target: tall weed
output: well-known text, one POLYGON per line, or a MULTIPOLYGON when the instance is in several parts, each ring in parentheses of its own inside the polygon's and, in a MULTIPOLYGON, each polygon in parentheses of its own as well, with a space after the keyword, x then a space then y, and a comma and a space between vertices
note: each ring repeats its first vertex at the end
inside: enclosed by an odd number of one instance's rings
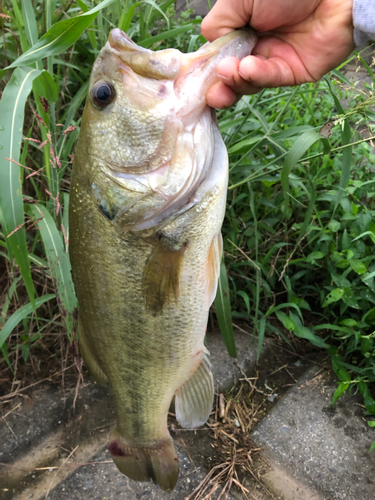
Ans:
MULTIPOLYGON (((329 352, 339 382, 334 401, 347 390, 362 392, 368 413, 375 414, 375 404, 370 388, 375 379, 374 353, 375 299, 374 226, 373 135, 374 76, 370 66, 358 55, 358 59, 369 75, 370 83, 362 91, 351 85, 340 68, 319 83, 288 89, 264 90, 256 96, 245 97, 233 108, 219 113, 219 124, 228 149, 230 161, 230 181, 226 219, 223 228, 226 270, 222 268, 219 290, 215 305, 229 354, 236 356, 231 317, 251 321, 258 338, 258 357, 265 334, 277 334, 289 342, 294 334, 329 352)), ((199 19, 191 20, 189 11, 176 18, 172 0, 160 1, 149 0, 120 2, 112 0, 45 1, 13 0, 3 4, 0 58, 3 94, 0 104, 0 246, 5 268, 9 271, 1 320, 0 347, 9 365, 10 335, 19 331, 24 360, 32 343, 38 341, 39 323, 45 320, 43 309, 50 301, 60 313, 61 323, 72 341, 75 335, 74 312, 76 303, 67 250, 69 237, 67 214, 70 171, 91 67, 110 30, 118 25, 139 44, 154 50, 173 46, 184 51, 196 50, 203 42, 199 29, 199 19), (23 286, 29 299, 23 293, 23 304, 16 298, 23 286), (42 273, 48 286, 41 287, 38 280, 42 273), (38 320, 30 331, 32 316, 38 320)))

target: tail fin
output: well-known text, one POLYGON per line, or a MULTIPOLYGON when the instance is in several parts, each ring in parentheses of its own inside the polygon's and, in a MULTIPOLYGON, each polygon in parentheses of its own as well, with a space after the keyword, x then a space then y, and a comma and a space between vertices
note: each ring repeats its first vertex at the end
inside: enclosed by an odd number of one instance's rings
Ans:
POLYGON ((115 432, 114 438, 108 448, 117 467, 121 472, 130 478, 137 481, 152 481, 166 491, 171 491, 177 483, 179 469, 177 457, 172 439, 169 437, 163 440, 144 447, 138 447, 126 442, 115 432))

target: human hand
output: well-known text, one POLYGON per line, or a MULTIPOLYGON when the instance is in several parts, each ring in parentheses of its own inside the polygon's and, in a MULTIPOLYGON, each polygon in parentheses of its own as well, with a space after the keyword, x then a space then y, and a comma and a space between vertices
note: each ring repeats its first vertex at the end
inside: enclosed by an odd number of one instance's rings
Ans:
POLYGON ((235 29, 249 25, 257 31, 259 39, 250 56, 240 61, 234 58, 225 58, 217 65, 217 72, 222 80, 212 86, 207 95, 207 103, 214 107, 223 108, 233 104, 241 95, 258 93, 263 87, 293 86, 308 82, 315 82, 346 59, 354 48, 352 16, 353 0, 218 0, 214 7, 204 19, 201 28, 203 36, 211 41, 235 29))

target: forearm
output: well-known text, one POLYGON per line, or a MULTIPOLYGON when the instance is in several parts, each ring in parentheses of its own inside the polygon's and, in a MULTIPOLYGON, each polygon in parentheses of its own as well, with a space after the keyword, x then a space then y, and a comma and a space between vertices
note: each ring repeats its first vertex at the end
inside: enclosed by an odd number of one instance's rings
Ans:
POLYGON ((353 7, 354 41, 357 47, 362 45, 370 40, 375 40, 375 0, 354 0, 353 7))

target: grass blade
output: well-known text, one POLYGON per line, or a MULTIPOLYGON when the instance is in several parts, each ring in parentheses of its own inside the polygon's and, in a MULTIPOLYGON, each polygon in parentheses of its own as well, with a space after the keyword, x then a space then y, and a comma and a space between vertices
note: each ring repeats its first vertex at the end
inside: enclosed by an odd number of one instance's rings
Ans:
POLYGON ((9 306, 14 293, 15 293, 18 284, 22 276, 18 276, 20 277, 15 278, 8 290, 1 313, 0 320, 0 326, 1 326, 5 323, 8 311, 9 306))
POLYGON ((38 38, 38 30, 35 16, 35 12, 31 2, 31 0, 21 0, 23 18, 25 25, 26 35, 30 46, 33 46, 37 42, 38 38))
MULTIPOLYGON (((346 187, 349 180, 352 161, 352 146, 344 147, 343 151, 342 168, 337 195, 333 212, 333 216, 338 206, 342 199, 346 187)), ((341 133, 342 143, 346 146, 350 144, 352 136, 351 129, 348 120, 346 119, 341 129, 341 133)), ((344 116, 345 112, 341 105, 340 101, 336 95, 329 79, 325 78, 329 89, 334 100, 337 108, 338 112, 344 116)))
POLYGON ((193 29, 195 24, 194 22, 187 25, 181 26, 151 37, 144 39, 136 44, 140 46, 147 48, 152 46, 155 42, 167 40, 171 38, 174 38, 179 35, 185 32, 193 29))
POLYGON ((22 50, 25 51, 29 48, 29 46, 25 33, 24 26, 24 22, 20 11, 17 3, 15 0, 11 0, 12 6, 13 6, 14 16, 14 22, 18 29, 18 33, 20 38, 20 42, 22 50))
POLYGON ((214 303, 220 330, 222 335, 228 352, 231 357, 236 358, 237 356, 233 329, 230 299, 228 283, 225 265, 222 260, 220 268, 220 274, 217 293, 214 303))
POLYGON ((41 74, 40 70, 24 67, 16 69, 4 90, 3 96, 0 102, 0 203, 2 210, 2 216, 3 228, 6 235, 10 235, 7 240, 19 266, 31 303, 34 304, 34 287, 31 276, 25 230, 23 226, 24 222, 24 214, 20 173, 20 167, 9 160, 19 161, 25 103, 31 89, 33 80, 41 74))
MULTIPOLYGON (((34 311, 34 306, 30 303, 26 304, 14 312, 10 318, 9 318, 0 332, 0 349, 2 349, 4 344, 9 336, 20 321, 21 321, 34 311)), ((54 298, 55 298, 55 294, 48 294, 41 297, 35 298, 35 308, 37 308, 44 303, 54 298)))
POLYGON ((257 363, 259 360, 263 344, 264 336, 265 332, 266 320, 265 316, 263 316, 260 321, 259 324, 258 340, 257 351, 257 363))
POLYGON ((102 9, 107 7, 112 4, 115 0, 105 0, 89 11, 73 18, 67 19, 54 24, 40 40, 18 58, 9 66, 0 72, 0 78, 2 77, 6 69, 20 66, 33 64, 43 58, 59 54, 67 49, 74 44, 83 32, 91 23, 102 9))
MULTIPOLYGON (((166 20, 168 29, 170 28, 170 25, 168 17, 166 15, 160 7, 152 0, 143 0, 142 3, 144 3, 148 4, 154 9, 161 14, 164 18, 166 20)), ((147 26, 148 26, 153 17, 152 9, 150 9, 149 15, 146 21, 147 26)))
POLYGON ((60 312, 65 322, 69 339, 72 341, 73 337, 74 319, 74 311, 77 305, 73 282, 71 276, 71 267, 68 255, 65 250, 62 238, 52 217, 45 207, 37 204, 33 204, 28 206, 27 210, 32 214, 35 219, 41 219, 38 223, 46 254, 48 260, 55 289, 60 312))
POLYGON ((137 2, 139 3, 134 4, 128 9, 124 8, 119 22, 119 28, 125 32, 127 32, 131 25, 131 22, 133 18, 134 12, 136 7, 141 4, 141 2, 137 2))

